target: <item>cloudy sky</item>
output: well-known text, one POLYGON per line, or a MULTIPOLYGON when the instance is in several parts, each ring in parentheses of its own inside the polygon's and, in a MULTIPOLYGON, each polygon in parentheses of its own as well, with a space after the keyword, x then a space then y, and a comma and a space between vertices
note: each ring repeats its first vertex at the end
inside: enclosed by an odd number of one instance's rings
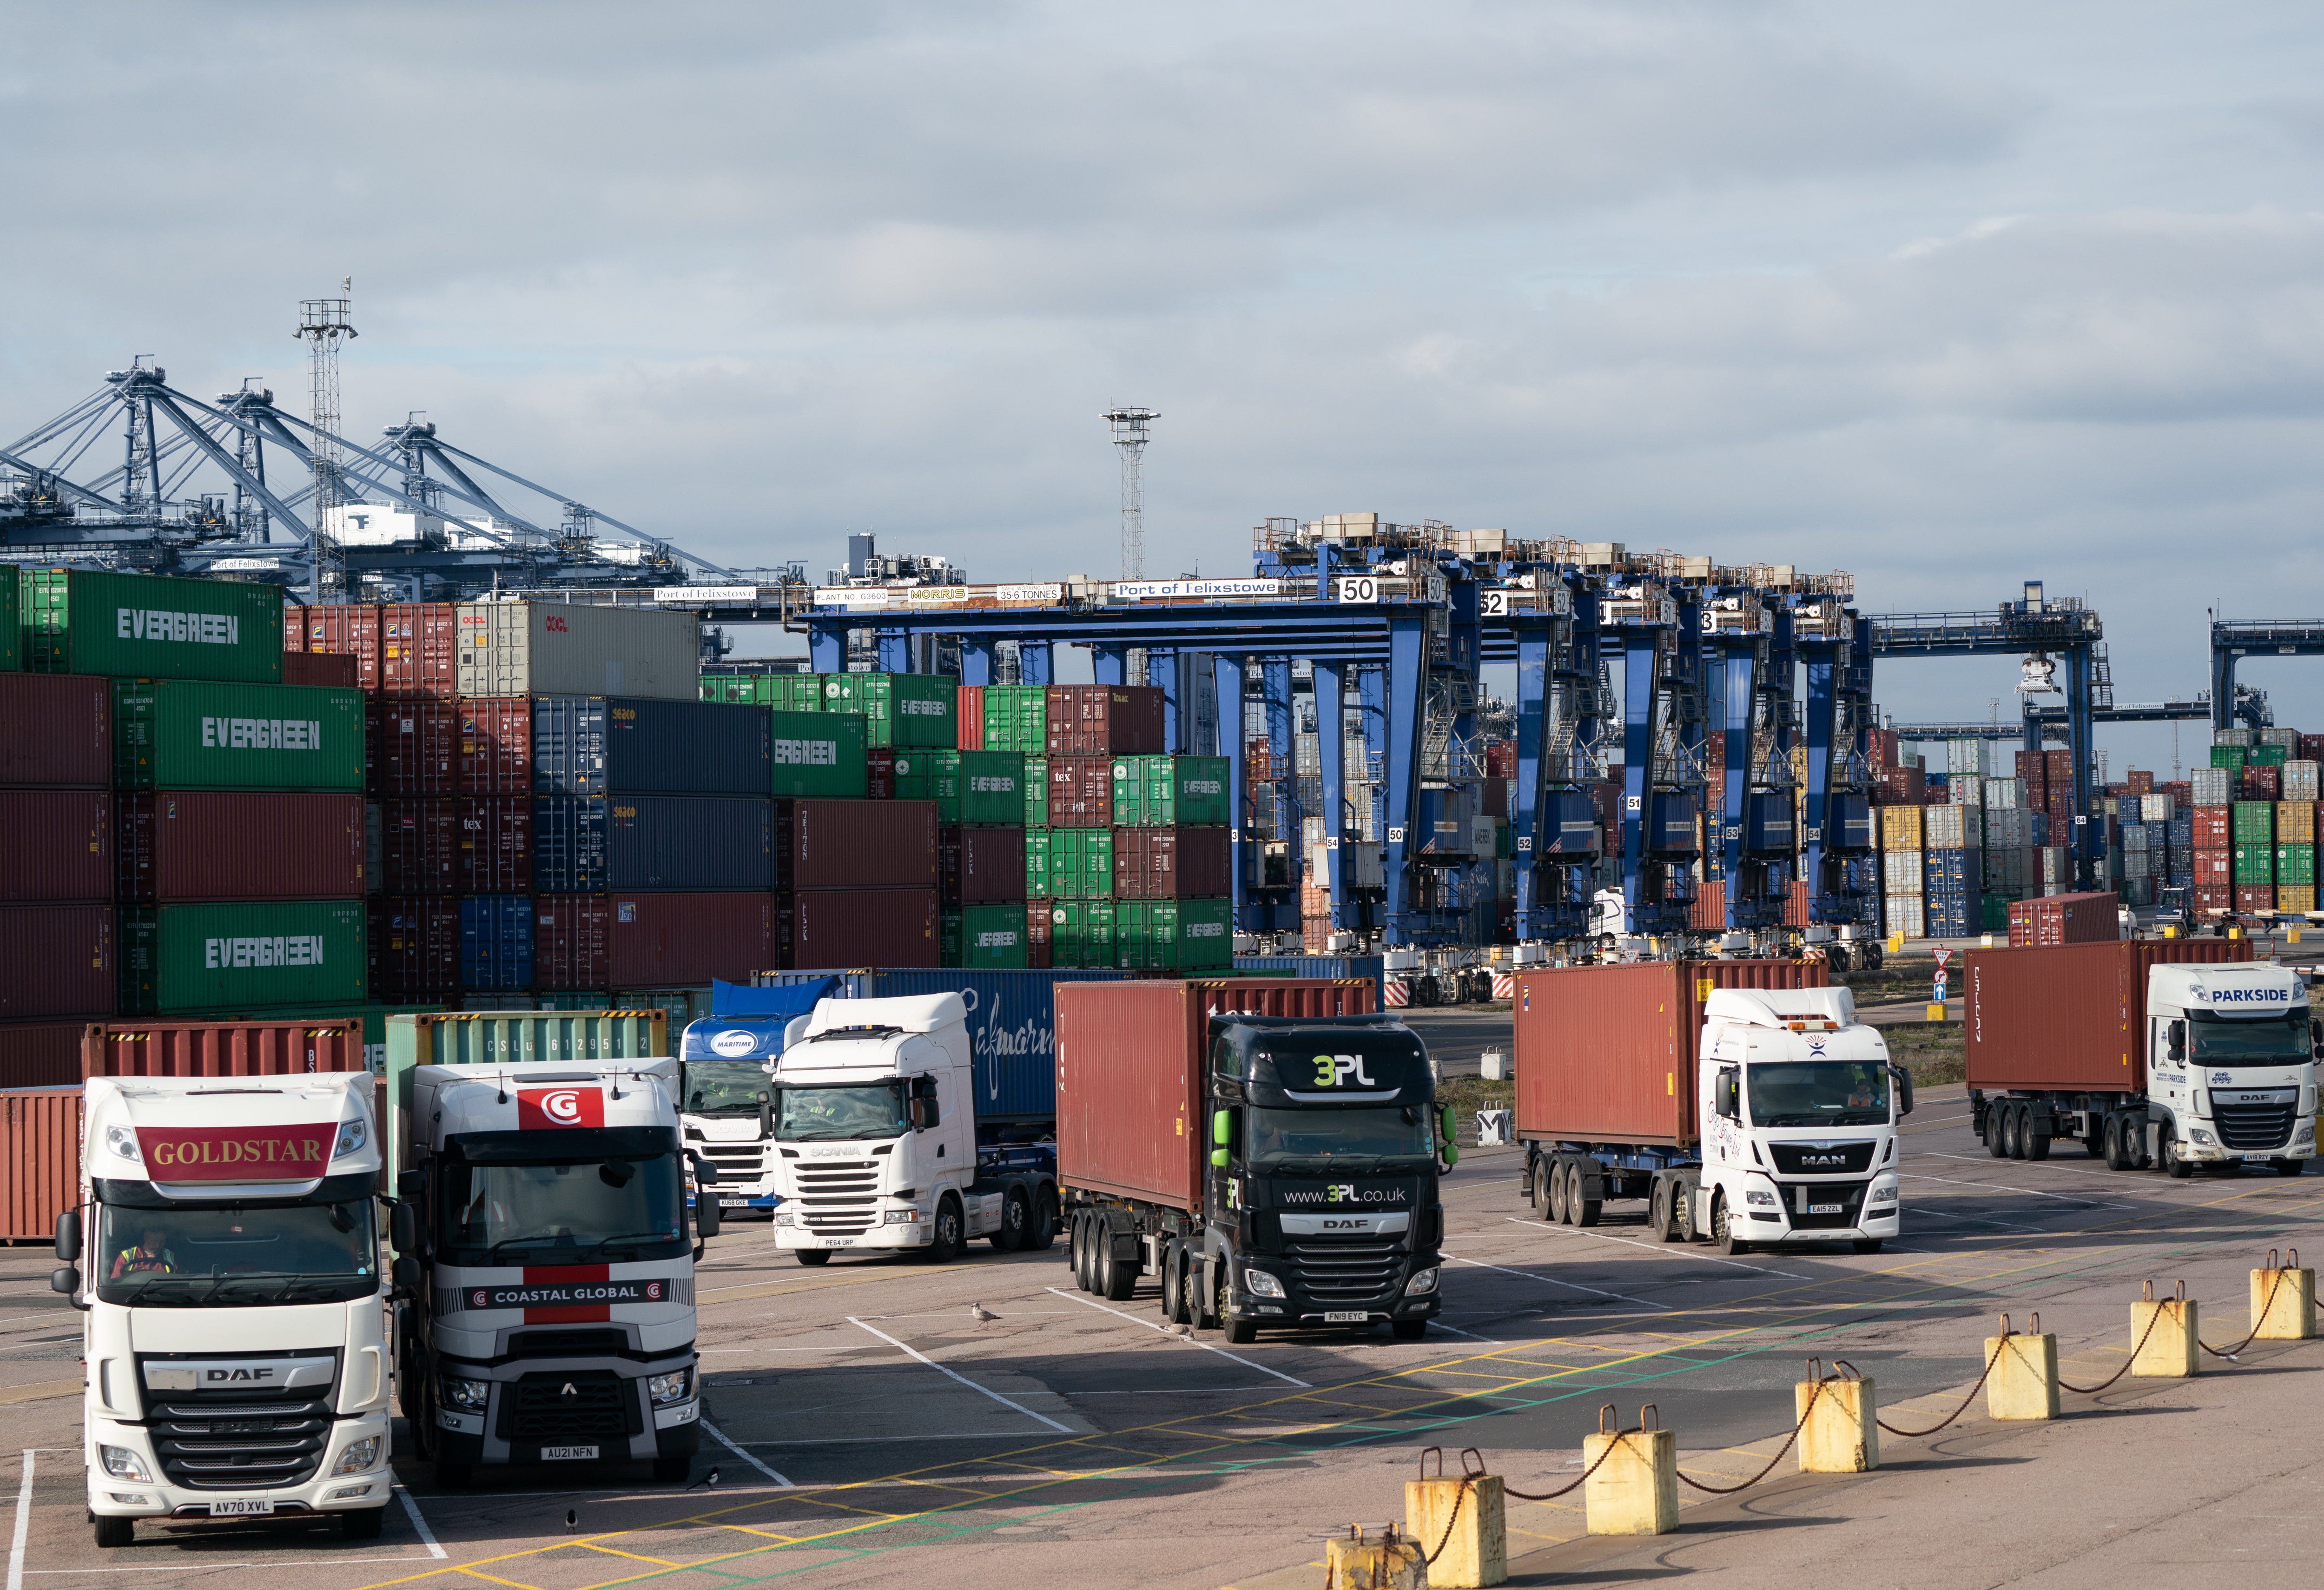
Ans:
MULTIPOLYGON (((1117 472, 1099 411, 1122 402, 1162 410, 1148 462, 1150 569, 1234 572, 1259 517, 1357 510, 1853 571, 1869 610, 1985 606, 2037 577, 2101 608, 2126 699, 2200 688, 2207 605, 2244 617, 2324 612, 2313 526, 2324 504, 2324 14, 2311 6, 1948 4, 982 5, 20 6, 0 69, 12 212, 0 257, 0 431, 29 430, 139 352, 198 393, 256 374, 300 392, 294 304, 353 274, 360 337, 345 359, 346 411, 356 435, 424 408, 449 438, 722 561, 834 563, 847 529, 876 529, 886 550, 944 552, 982 579, 1115 570, 1117 472)), ((1879 695, 1903 718, 1979 713, 2015 676, 1998 663, 1892 668, 1879 695)), ((2324 728, 2324 676, 2292 663, 2255 671, 2286 720, 2324 728)), ((2168 738, 2111 738, 2143 761, 2168 738)))

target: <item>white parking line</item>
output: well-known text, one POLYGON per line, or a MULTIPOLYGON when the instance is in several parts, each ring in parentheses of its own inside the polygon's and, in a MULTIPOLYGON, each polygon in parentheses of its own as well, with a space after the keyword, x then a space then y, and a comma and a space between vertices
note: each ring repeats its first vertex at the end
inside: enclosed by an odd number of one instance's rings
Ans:
POLYGON ((35 1449, 23 1449, 22 1476, 14 1512, 7 1579, 7 1590, 22 1590, 35 1466, 35 1449))
MULTIPOLYGON (((1189 1345, 1199 1347, 1302 1389, 1313 1389, 1308 1383, 1259 1363, 1189 1336, 1183 1339, 1189 1345)), ((1077 1302, 1165 1335, 1169 1334, 1149 1321, 1082 1297, 1052 1287, 1046 1290, 1070 1301, 1077 1302)))
MULTIPOLYGON (((2112 1180, 2129 1173, 2103 1170, 2093 1170, 2044 1161, 2027 1161, 2042 1164, 2044 1169, 2056 1173, 2081 1175, 2112 1180)), ((1990 1155, 1960 1155, 1931 1151, 1906 1156, 1913 1158, 1934 1158, 1964 1162, 1991 1162, 1990 1155)))
POLYGON ((1446 1254, 1447 1258, 1456 1262, 1486 1269, 1542 1283, 1556 1285, 1605 1298, 1633 1302, 1638 1306, 1660 1312, 1665 1311, 1662 1306, 1623 1294, 1605 1291, 1574 1283, 1470 1259, 1459 1255, 1446 1254))
POLYGON ((402 1484, 397 1484, 393 1489, 420 1539, 428 1548, 429 1557, 439 1559, 446 1558, 447 1555, 430 1530, 414 1499, 402 1484))
POLYGON ((1075 1433, 1068 1427, 1035 1411, 998 1392, 980 1385, 855 1317, 847 1317, 849 1321, 914 1358, 960 1383, 1060 1433, 1075 1433))
POLYGON ((1985 1183, 1898 1171, 1899 1178, 1930 1180, 1946 1184, 1987 1190, 2005 1190, 2025 1195, 2076 1203, 2086 1207, 2136 1208, 2135 1205, 2109 1202, 2086 1197, 2077 1197, 2005 1184, 1985 1183))
POLYGON ((703 1428, 724 1446, 770 1479, 784 1488, 792 1488, 792 1484, 787 1477, 773 1470, 728 1437, 706 1417, 699 1420, 703 1428))
POLYGON ((1568 1227, 1546 1222, 1511 1216, 1504 1217, 1511 1223, 1540 1227, 1565 1234, 1610 1241, 1640 1247, 1671 1257, 1708 1262, 1805 1280, 1812 1278, 1700 1253, 1691 1244, 1652 1243, 1577 1227, 1568 1227))

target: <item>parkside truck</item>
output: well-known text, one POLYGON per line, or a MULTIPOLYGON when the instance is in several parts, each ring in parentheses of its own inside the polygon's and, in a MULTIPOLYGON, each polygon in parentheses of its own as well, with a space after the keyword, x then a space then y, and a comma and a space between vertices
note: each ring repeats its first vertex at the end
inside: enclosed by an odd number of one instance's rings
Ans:
POLYGON ((1661 1242, 1711 1240, 1732 1254, 1752 1247, 1846 1242, 1868 1254, 1900 1233, 1897 1123, 1914 1108, 1910 1076, 1892 1064, 1879 1032, 1856 1021, 1851 994, 1825 985, 1823 966, 1772 960, 1722 960, 1576 967, 1520 974, 1516 995, 1517 1133, 1526 1149, 1521 1172, 1527 1198, 1556 1224, 1597 1225, 1606 1198, 1646 1198, 1648 1229, 1661 1242))
POLYGON ((86 1502, 99 1548, 129 1545, 136 1521, 293 1516, 337 1522, 348 1539, 376 1538, 391 1495, 387 1308, 374 1216, 382 1148, 373 1129, 369 1072, 203 1078, 93 1077, 85 1082, 80 1205, 59 1218, 52 1285, 84 1312, 86 1502))

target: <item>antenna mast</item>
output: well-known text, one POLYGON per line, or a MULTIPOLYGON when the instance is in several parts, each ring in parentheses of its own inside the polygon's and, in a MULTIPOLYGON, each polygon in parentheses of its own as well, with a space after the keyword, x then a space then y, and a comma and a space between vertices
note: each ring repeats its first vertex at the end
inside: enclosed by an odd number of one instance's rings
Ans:
POLYGON ((1121 476, 1121 517, 1120 578, 1134 580, 1143 578, 1142 485, 1141 480, 1142 453, 1149 439, 1151 421, 1158 417, 1158 411, 1147 408, 1124 406, 1107 411, 1103 417, 1109 421, 1120 458, 1121 476))
POLYGON ((310 342, 312 505, 312 575, 309 599, 318 603, 346 600, 346 559, 336 513, 345 499, 336 433, 341 427, 338 365, 338 346, 357 335, 351 320, 351 277, 343 281, 344 298, 301 300, 298 337, 310 342))

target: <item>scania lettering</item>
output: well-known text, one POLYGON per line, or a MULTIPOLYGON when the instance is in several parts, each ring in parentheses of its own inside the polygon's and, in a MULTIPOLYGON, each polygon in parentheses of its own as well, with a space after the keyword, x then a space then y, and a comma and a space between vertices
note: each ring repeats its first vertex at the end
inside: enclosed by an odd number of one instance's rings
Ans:
POLYGON ((201 1078, 95 1077, 85 1082, 79 1205, 58 1219, 53 1286, 83 1312, 85 1500, 99 1548, 131 1544, 138 1519, 160 1521, 259 1516, 337 1521, 349 1539, 375 1539, 391 1500, 388 1318, 373 1209, 381 1164, 368 1071, 350 1074, 201 1078))

